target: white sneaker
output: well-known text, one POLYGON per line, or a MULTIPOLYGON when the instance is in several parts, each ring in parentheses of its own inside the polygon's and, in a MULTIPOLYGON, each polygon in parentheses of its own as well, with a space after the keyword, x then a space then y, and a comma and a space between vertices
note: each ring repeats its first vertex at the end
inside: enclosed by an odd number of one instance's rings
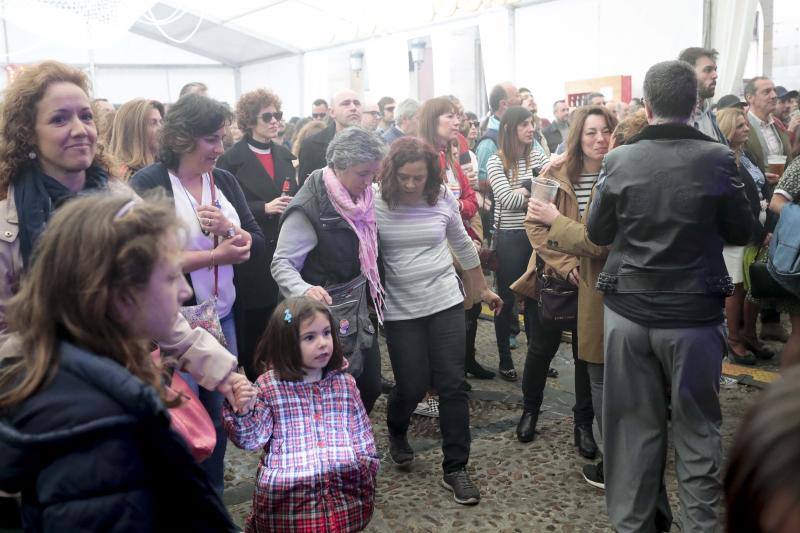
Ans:
POLYGON ((413 413, 413 414, 432 418, 439 418, 439 403, 436 397, 431 396, 418 404, 413 413))

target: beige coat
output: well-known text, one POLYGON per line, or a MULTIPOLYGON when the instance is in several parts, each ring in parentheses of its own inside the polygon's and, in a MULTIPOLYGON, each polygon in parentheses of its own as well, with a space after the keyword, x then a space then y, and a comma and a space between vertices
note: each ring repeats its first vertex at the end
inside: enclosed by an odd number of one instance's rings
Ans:
MULTIPOLYGON (((556 203, 561 214, 550 228, 526 218, 525 227, 534 250, 526 273, 511 286, 512 290, 531 298, 535 297, 536 269, 536 254, 542 257, 549 274, 555 273, 564 279, 575 266, 579 266, 581 280, 579 286, 577 327, 579 344, 578 348, 579 358, 592 363, 603 363, 603 305, 602 294, 595 289, 596 282, 608 254, 608 249, 594 244, 587 237, 585 222, 589 209, 584 212, 583 223, 579 222, 579 207, 574 189, 562 168, 554 177, 559 183, 560 187, 556 203)), ((594 189, 589 202, 590 205, 594 195, 594 189)))
MULTIPOLYGON (((172 333, 165 339, 156 339, 165 355, 177 357, 182 368, 193 376, 202 387, 213 390, 236 368, 237 362, 236 357, 223 348, 209 333, 200 328, 192 329, 180 313, 177 317, 172 333)), ((22 260, 18 241, 19 224, 18 215, 14 199, 13 185, 10 184, 6 198, 0 201, 0 357, 18 355, 16 342, 12 335, 8 335, 5 311, 7 302, 18 290, 22 267, 22 260)), ((111 181, 108 186, 113 192, 134 195, 133 191, 120 182, 111 181)))

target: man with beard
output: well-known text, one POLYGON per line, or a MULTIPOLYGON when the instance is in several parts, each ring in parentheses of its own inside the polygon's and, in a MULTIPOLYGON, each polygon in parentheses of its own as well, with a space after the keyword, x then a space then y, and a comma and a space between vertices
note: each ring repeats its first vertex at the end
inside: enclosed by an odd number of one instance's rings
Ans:
POLYGON ((327 127, 318 133, 304 140, 301 146, 298 174, 298 181, 301 186, 310 173, 326 166, 325 154, 329 143, 337 133, 348 127, 360 125, 362 117, 362 104, 357 94, 350 89, 338 92, 332 99, 332 106, 329 111, 331 122, 327 127))
POLYGON ((698 104, 690 124, 709 137, 727 145, 727 141, 717 125, 716 118, 711 109, 711 99, 714 95, 718 76, 716 63, 718 52, 714 49, 709 49, 698 47, 690 47, 681 52, 678 59, 689 63, 695 71, 698 82, 698 104))

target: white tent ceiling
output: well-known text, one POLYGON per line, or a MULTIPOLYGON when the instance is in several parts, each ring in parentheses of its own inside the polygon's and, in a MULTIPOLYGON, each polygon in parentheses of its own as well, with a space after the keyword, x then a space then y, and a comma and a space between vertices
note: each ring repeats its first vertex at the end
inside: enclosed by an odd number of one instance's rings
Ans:
POLYGON ((230 67, 239 67, 266 60, 275 59, 371 38, 474 15, 478 12, 506 5, 517 6, 553 0, 232 0, 166 0, 158 2, 135 0, 2 0, 3 18, 33 34, 37 34, 51 41, 75 45, 76 34, 63 28, 77 28, 85 37, 87 48, 102 49, 113 45, 126 31, 176 47, 230 67))

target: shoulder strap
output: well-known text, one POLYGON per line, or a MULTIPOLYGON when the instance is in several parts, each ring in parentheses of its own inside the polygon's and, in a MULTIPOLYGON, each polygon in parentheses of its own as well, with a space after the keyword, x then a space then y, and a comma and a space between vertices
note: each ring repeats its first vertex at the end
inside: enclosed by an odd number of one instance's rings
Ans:
MULTIPOLYGON (((213 205, 219 209, 220 207, 218 204, 216 197, 216 189, 214 176, 213 172, 209 172, 210 182, 210 189, 212 205, 213 205)), ((215 264, 213 267, 214 273, 214 291, 213 293, 214 297, 218 297, 218 265, 215 264)), ((214 235, 213 242, 213 246, 215 250, 218 245, 219 240, 218 236, 214 235)))

